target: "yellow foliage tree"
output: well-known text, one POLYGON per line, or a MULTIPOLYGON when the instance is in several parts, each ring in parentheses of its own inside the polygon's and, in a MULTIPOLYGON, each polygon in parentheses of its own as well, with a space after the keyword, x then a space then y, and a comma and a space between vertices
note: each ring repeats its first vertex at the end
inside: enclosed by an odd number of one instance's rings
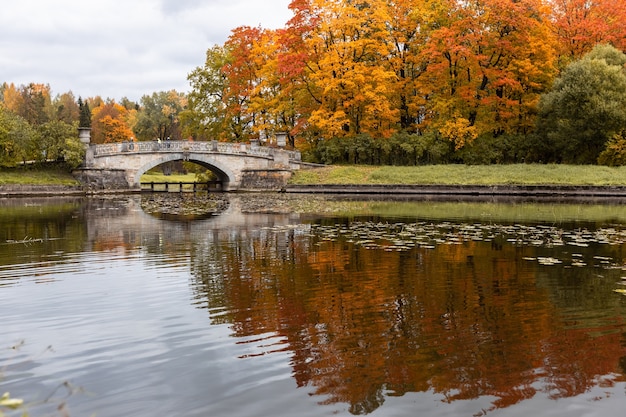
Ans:
POLYGON ((469 120, 457 114, 452 118, 445 121, 439 130, 442 136, 452 142, 456 150, 460 149, 466 145, 471 143, 478 137, 477 128, 471 124, 469 120))
POLYGON ((330 136, 356 135, 362 133, 369 133, 378 136, 389 136, 397 126, 399 112, 393 105, 393 91, 390 87, 396 76, 393 70, 380 63, 389 55, 389 49, 386 39, 386 23, 389 19, 388 10, 388 2, 377 0, 366 2, 328 2, 320 0, 314 0, 310 2, 317 17, 318 29, 304 40, 307 49, 313 52, 310 57, 308 77, 310 81, 307 87, 318 105, 311 113, 308 122, 316 130, 321 131, 330 136))

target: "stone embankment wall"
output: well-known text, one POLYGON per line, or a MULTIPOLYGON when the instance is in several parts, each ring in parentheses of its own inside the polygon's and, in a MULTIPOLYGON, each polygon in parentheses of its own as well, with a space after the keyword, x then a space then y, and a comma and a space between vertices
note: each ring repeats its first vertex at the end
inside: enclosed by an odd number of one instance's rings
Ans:
POLYGON ((49 196, 72 195, 79 195, 85 193, 81 186, 45 185, 27 185, 11 184, 9 185, 0 185, 0 198, 6 197, 25 196, 49 196))
POLYGON ((78 169, 71 174, 82 184, 82 188, 89 191, 102 190, 128 190, 129 188, 128 181, 126 177, 126 171, 122 169, 78 169))
POLYGON ((243 170, 239 190, 244 191, 283 191, 287 185, 288 181, 291 177, 292 171, 288 169, 263 169, 259 170, 243 170))

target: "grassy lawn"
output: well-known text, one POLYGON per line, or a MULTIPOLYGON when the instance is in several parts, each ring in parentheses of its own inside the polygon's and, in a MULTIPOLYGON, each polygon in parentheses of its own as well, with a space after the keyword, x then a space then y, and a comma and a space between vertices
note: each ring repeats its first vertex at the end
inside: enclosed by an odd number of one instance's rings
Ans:
POLYGON ((177 174, 165 175, 159 172, 149 172, 142 175, 140 181, 143 182, 167 182, 171 183, 186 182, 196 182, 196 173, 181 174, 177 174))
POLYGON ((475 165, 432 165, 413 167, 377 166, 333 166, 297 171, 289 183, 296 185, 319 184, 386 184, 463 185, 582 185, 599 186, 626 185, 626 167, 614 167, 583 165, 567 165, 515 164, 513 165, 493 165, 485 166, 475 165))
POLYGON ((71 186, 80 185, 69 172, 61 169, 49 168, 21 167, 19 168, 4 168, 0 169, 0 185, 48 185, 71 186))

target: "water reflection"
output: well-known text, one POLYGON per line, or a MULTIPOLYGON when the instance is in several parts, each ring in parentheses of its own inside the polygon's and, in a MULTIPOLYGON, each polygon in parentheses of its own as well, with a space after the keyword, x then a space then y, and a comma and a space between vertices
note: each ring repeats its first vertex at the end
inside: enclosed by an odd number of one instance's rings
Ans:
MULTIPOLYGON (((51 301, 46 294, 9 317, 9 326, 28 328, 39 319, 49 328, 75 335, 74 350, 58 366, 65 380, 93 373, 88 383, 105 384, 112 401, 86 399, 79 410, 106 415, 137 413, 150 416, 154 409, 138 412, 136 395, 119 387, 135 386, 146 393, 144 407, 172 380, 188 389, 181 399, 171 398, 170 415, 219 415, 220 403, 256 404, 256 409, 273 409, 273 415, 317 415, 321 412, 290 396, 282 378, 288 374, 298 388, 311 392, 319 405, 346 405, 350 414, 386 413, 397 415, 401 409, 420 409, 430 415, 481 415, 516 406, 527 415, 545 398, 553 400, 573 397, 601 388, 594 400, 602 401, 611 387, 622 387, 626 376, 626 297, 614 292, 624 281, 626 222, 620 206, 481 203, 352 201, 333 197, 247 196, 229 196, 226 204, 201 201, 196 213, 220 208, 207 218, 172 217, 169 221, 146 212, 146 196, 63 200, 52 204, 28 202, 4 207, 0 215, 0 297, 11 298, 29 289, 20 282, 31 280, 50 285, 45 291, 63 288, 63 296, 51 301), (71 304, 72 318, 58 321, 40 314, 71 304), (461 411, 439 410, 439 400, 450 406, 474 399, 474 406, 461 411), (70 276, 79 276, 88 287, 82 292, 67 284, 70 276), (244 388, 264 386, 275 394, 264 398, 244 388), (239 373, 220 368, 234 358, 245 371, 239 373), (397 401, 422 392, 419 406, 397 401), (129 330, 128 309, 138 332, 151 336, 142 339, 129 330), (86 312, 80 315, 73 310, 84 303, 86 312), (184 287, 190 288, 191 301, 184 299, 184 287), (161 364, 158 376, 150 362, 161 364), (228 328, 229 339, 219 336, 228 328), (211 377, 218 367, 221 378, 211 377), (185 374, 194 384, 182 382, 185 374)), ((256 415, 243 405, 228 412, 236 416, 256 415)), ((43 374, 31 387, 53 378, 43 374)), ((166 210, 179 203, 165 202, 166 210)))
MULTIPOLYGON (((326 398, 325 403, 348 403, 352 414, 370 414, 384 403, 386 396, 400 396, 408 392, 440 392, 448 402, 490 396, 495 398, 490 409, 503 408, 542 393, 553 399, 580 395, 596 385, 607 386, 623 380, 626 341, 624 334, 623 299, 611 295, 623 268, 623 232, 614 226, 603 230, 571 230, 551 226, 527 227, 522 225, 407 223, 328 223, 328 221, 292 228, 276 228, 249 233, 242 240, 231 240, 227 245, 216 245, 194 254, 193 273, 200 299, 207 298, 207 309, 225 309, 212 316, 214 323, 230 323, 238 338, 271 333, 276 339, 287 341, 298 386, 315 386, 315 393, 326 398)), ((285 341, 277 345, 258 342, 264 348, 257 355, 286 349, 285 341)))

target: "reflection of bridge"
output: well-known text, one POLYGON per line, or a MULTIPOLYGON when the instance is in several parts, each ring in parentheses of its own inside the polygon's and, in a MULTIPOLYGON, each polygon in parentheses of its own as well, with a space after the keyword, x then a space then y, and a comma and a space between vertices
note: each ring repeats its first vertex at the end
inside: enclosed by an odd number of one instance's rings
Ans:
POLYGON ((180 221, 163 220, 146 213, 142 208, 142 196, 135 195, 122 199, 92 199, 82 200, 83 211, 88 216, 84 219, 89 247, 84 250, 93 250, 93 246, 103 246, 117 245, 124 247, 158 241, 160 245, 171 243, 181 239, 197 242, 212 242, 221 239, 230 239, 238 237, 246 241, 248 234, 256 233, 260 230, 277 226, 286 226, 298 221, 298 215, 292 213, 269 215, 268 214, 242 213, 240 197, 235 195, 228 196, 228 207, 217 215, 205 219, 186 221, 182 215, 180 221))
POLYGON ((234 143, 182 141, 135 142, 88 145, 84 167, 75 172, 76 177, 87 187, 98 189, 140 189, 140 176, 150 169, 166 162, 183 160, 196 163, 214 172, 222 184, 222 189, 226 191, 241 189, 278 189, 285 185, 293 170, 300 168, 301 157, 299 152, 253 145, 234 143))

